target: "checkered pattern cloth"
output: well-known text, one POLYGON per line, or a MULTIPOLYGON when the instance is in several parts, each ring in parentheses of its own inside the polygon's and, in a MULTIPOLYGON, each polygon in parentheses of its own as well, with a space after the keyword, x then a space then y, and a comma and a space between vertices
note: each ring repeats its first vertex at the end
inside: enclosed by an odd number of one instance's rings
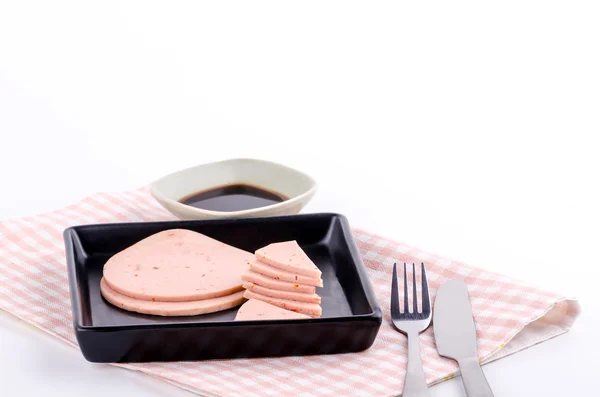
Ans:
MULTIPOLYGON (((426 262, 433 300, 440 283, 460 277, 468 284, 478 337, 479 355, 482 362, 490 362, 566 332, 574 322, 579 312, 578 302, 557 294, 536 289, 506 277, 419 250, 361 230, 355 230, 355 237, 376 294, 384 313, 383 323, 374 345, 365 352, 347 354, 297 357, 132 364, 113 364, 125 368, 142 372, 198 394, 207 396, 248 397, 289 395, 300 396, 394 396, 401 394, 407 361, 407 342, 404 336, 391 327, 389 312, 391 271, 394 262, 426 262)), ((45 214, 0 222, 0 308, 34 325, 77 348, 73 329, 62 233, 65 228, 78 224, 162 220, 173 218, 154 201, 146 188, 123 193, 99 193, 68 207, 45 214)), ((430 327, 421 337, 421 351, 427 380, 431 385, 457 375, 457 364, 439 356, 435 348, 432 331, 430 327)))

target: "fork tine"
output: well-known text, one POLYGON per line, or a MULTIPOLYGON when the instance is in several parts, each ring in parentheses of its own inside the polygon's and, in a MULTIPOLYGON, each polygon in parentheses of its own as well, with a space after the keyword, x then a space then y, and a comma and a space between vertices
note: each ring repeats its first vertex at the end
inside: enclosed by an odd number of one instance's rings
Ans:
POLYGON ((416 281, 416 277, 415 264, 413 263, 413 309, 413 313, 418 313, 418 307, 416 281))
POLYGON ((391 313, 393 317, 400 315, 399 301, 398 282, 397 278, 396 263, 394 263, 393 274, 392 278, 391 299, 391 313))
POLYGON ((406 263, 404 263, 404 289, 403 293, 404 301, 404 314, 409 313, 408 302, 408 293, 407 278, 406 263))
POLYGON ((423 313, 427 313, 431 311, 430 303, 430 299, 429 295, 427 278, 426 274, 426 270, 423 262, 421 263, 422 283, 422 309, 423 313))

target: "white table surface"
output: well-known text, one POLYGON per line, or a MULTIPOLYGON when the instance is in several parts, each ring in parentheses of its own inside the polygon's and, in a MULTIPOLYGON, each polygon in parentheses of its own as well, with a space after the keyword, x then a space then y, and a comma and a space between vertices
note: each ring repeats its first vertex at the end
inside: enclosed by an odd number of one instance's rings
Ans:
MULTIPOLYGON (((64 206, 96 191, 131 189, 185 166, 231 157, 255 157, 278 161, 306 171, 317 179, 321 187, 305 212, 333 211, 345 214, 353 225, 579 298, 584 311, 570 333, 484 367, 496 396, 579 396, 597 394, 600 322, 598 241, 600 236, 598 135, 600 102, 599 7, 597 2, 564 3, 505 1, 495 4, 399 4, 395 2, 196 2, 108 1, 92 4, 76 1, 0 1, 0 219, 32 214, 64 206)), ((188 396, 186 392, 134 372, 86 362, 79 352, 3 312, 0 316, 0 396, 105 396, 111 393, 126 396, 188 396)), ((431 388, 432 396, 463 396, 459 379, 431 388)))

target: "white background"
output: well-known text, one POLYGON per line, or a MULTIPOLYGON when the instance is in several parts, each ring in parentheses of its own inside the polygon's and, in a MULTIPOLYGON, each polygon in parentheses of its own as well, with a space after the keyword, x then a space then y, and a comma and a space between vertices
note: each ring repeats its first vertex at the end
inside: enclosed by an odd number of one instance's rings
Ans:
MULTIPOLYGON (((402 2, 306 1, 300 2, 102 1, 0 1, 0 219, 32 214, 66 205, 96 191, 129 189, 144 185, 166 173, 199 163, 239 156, 269 159, 296 167, 314 176, 321 186, 306 212, 333 211, 347 215, 352 224, 424 249, 529 281, 533 284, 580 298, 584 312, 571 333, 484 367, 497 396, 581 396, 599 393, 595 380, 599 360, 600 306, 597 294, 599 280, 600 194, 598 186, 600 113, 600 8, 597 2, 515 1, 487 2, 402 2)), ((107 396, 185 396, 189 394, 142 375, 115 368, 87 363, 76 351, 4 313, 0 315, 0 395, 5 396, 107 396)), ((463 396, 460 381, 454 380, 432 388, 432 396, 463 396)))

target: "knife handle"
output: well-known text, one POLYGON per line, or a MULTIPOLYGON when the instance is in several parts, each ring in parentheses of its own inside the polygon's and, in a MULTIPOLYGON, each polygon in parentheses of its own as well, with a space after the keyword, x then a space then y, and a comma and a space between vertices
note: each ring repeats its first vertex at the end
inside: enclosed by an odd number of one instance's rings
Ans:
POLYGON ((467 359, 458 361, 464 387, 467 395, 467 397, 493 397, 493 394, 478 360, 476 359, 467 359))

